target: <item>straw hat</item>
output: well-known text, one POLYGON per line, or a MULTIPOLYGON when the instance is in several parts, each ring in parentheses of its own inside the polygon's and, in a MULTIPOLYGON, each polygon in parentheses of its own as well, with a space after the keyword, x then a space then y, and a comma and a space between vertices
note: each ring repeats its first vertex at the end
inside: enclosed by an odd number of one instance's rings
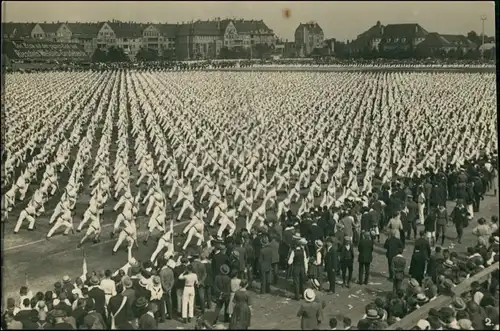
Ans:
POLYGON ((429 300, 429 299, 424 293, 420 293, 416 296, 418 304, 423 304, 428 302, 429 300))
POLYGON ((220 272, 224 275, 225 275, 229 274, 230 270, 230 268, 227 264, 223 264, 220 268, 220 272))
POLYGON ((141 278, 139 281, 139 285, 143 287, 147 287, 148 286, 148 282, 146 278, 141 278))
POLYGON ((453 261, 448 259, 449 260, 447 260, 444 262, 443 263, 444 266, 450 268, 454 267, 455 265, 453 261))
POLYGON ((323 242, 321 240, 317 240, 314 242, 316 247, 319 248, 323 247, 323 242))
POLYGON ((369 309, 366 313, 366 318, 369 319, 379 319, 380 317, 379 313, 377 309, 369 309))
POLYGON ((90 284, 94 286, 99 285, 100 283, 99 278, 96 276, 92 276, 90 279, 90 284))
POLYGON ((431 329, 431 325, 430 324, 427 320, 423 319, 420 319, 417 324, 416 326, 421 330, 429 330, 431 329))
POLYGON ((316 296, 314 290, 309 288, 304 291, 304 299, 308 302, 313 302, 315 300, 316 296))
POLYGON ((131 279, 129 278, 131 277, 125 276, 122 279, 122 283, 124 287, 124 288, 129 289, 127 288, 131 288, 133 287, 133 283, 131 279))

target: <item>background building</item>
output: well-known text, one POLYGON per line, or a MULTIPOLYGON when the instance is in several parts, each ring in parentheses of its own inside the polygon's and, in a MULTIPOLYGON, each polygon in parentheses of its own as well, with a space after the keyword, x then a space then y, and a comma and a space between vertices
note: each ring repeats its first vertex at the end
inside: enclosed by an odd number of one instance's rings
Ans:
POLYGON ((307 23, 300 23, 295 32, 295 44, 301 57, 307 56, 312 53, 315 48, 321 47, 324 40, 324 34, 322 29, 317 23, 313 22, 307 23))

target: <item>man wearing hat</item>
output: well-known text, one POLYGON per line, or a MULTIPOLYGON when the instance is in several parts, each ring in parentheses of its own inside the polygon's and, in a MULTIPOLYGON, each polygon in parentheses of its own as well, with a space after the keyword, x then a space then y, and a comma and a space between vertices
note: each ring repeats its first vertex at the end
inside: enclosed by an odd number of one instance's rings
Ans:
POLYGON ((463 235, 463 228, 467 226, 468 225, 468 221, 469 213, 466 206, 464 204, 462 199, 457 199, 457 202, 451 214, 451 218, 453 222, 455 225, 458 237, 458 243, 461 243, 461 239, 463 235))
POLYGON ((326 241, 325 267, 329 283, 329 292, 335 293, 336 278, 336 274, 338 269, 338 259, 337 248, 334 244, 333 238, 329 237, 326 241))
POLYGON ((354 249, 351 240, 351 236, 347 236, 344 238, 344 242, 339 251, 340 261, 340 268, 341 266, 343 285, 349 289, 351 281, 353 269, 354 257, 354 249))
POLYGON ((370 235, 369 231, 364 231, 361 236, 358 246, 358 253, 359 251, 358 260, 359 266, 358 283, 367 285, 369 280, 370 266, 372 262, 373 258, 373 240, 370 235))
POLYGON ((261 288, 260 293, 262 294, 266 293, 270 293, 271 278, 272 264, 273 252, 272 248, 269 243, 269 239, 267 235, 263 235, 261 239, 261 248, 259 256, 259 260, 261 283, 261 288))
POLYGON ((316 296, 314 290, 310 289, 306 289, 303 293, 303 295, 305 302, 302 303, 297 315, 301 320, 301 330, 318 330, 320 325, 323 320, 323 307, 321 303, 315 302, 316 296))
POLYGON ((213 324, 217 324, 221 310, 224 306, 224 322, 228 321, 228 309, 230 297, 231 289, 231 280, 228 275, 230 271, 229 265, 225 264, 220 267, 220 271, 218 275, 216 275, 214 282, 214 292, 216 300, 215 317, 213 324))
POLYGON ((400 248, 397 255, 392 259, 393 281, 393 293, 397 293, 401 287, 403 279, 404 279, 406 267, 406 260, 402 254, 404 249, 400 248))
POLYGON ((99 287, 100 283, 99 278, 95 275, 91 277, 89 281, 90 285, 88 295, 88 297, 93 299, 94 307, 93 307, 96 311, 98 313, 104 318, 106 312, 105 311, 106 300, 105 296, 105 292, 99 287))
POLYGON ((288 265, 292 266, 292 273, 294 286, 295 300, 299 300, 302 293, 304 293, 304 286, 306 281, 307 267, 307 263, 308 259, 305 247, 307 244, 307 240, 301 239, 295 246, 293 250, 291 250, 288 260, 288 265))
POLYGON ((191 264, 193 268, 193 272, 197 275, 198 282, 198 286, 195 287, 196 297, 199 303, 201 313, 204 314, 205 310, 205 282, 207 275, 206 267, 209 264, 202 263, 199 255, 196 251, 192 255, 193 260, 191 264))
POLYGON ((128 301, 128 297, 123 295, 124 287, 122 283, 118 283, 116 286, 116 295, 112 296, 109 300, 107 308, 108 308, 108 314, 110 321, 110 325, 112 329, 117 328, 121 328, 126 324, 128 324, 132 317, 131 305, 128 301))
POLYGON ((164 300, 167 312, 167 319, 171 319, 173 315, 172 302, 172 290, 175 282, 174 275, 174 271, 176 264, 174 260, 170 258, 166 261, 162 258, 159 262, 160 270, 159 274, 161 281, 164 295, 163 296, 163 300, 164 300))

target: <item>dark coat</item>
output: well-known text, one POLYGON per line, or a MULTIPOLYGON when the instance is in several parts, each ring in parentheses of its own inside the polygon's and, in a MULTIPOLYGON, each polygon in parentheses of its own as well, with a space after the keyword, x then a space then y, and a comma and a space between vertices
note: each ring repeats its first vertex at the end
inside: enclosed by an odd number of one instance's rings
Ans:
POLYGON ((334 270, 334 271, 338 270, 338 255, 337 251, 335 247, 331 247, 327 252, 325 255, 325 268, 327 271, 330 270, 334 270))
POLYGON ((220 274, 220 270, 222 265, 227 264, 225 265, 229 265, 229 259, 227 255, 223 252, 221 251, 217 253, 214 253, 211 260, 212 262, 212 271, 214 275, 216 275, 220 274))
POLYGON ((349 248, 349 249, 344 245, 342 245, 339 251, 339 258, 341 263, 347 263, 345 264, 353 263, 354 261, 354 248, 352 244, 351 244, 349 248))
POLYGON ((249 328, 251 324, 251 312, 250 308, 245 299, 245 295, 240 292, 236 292, 234 299, 235 304, 233 310, 229 324, 229 330, 245 330, 249 328))
POLYGON ((414 201, 412 200, 407 202, 407 206, 408 210, 407 219, 410 224, 415 222, 418 218, 418 204, 414 201))
POLYGON ((279 263, 280 259, 279 250, 280 245, 278 241, 276 240, 271 240, 271 241, 269 244, 269 245, 272 250, 272 261, 270 261, 274 264, 275 263, 279 263))
POLYGON ((318 330, 323 318, 323 308, 321 304, 316 302, 303 302, 297 314, 298 317, 301 318, 301 330, 318 330))
POLYGON ((308 241, 313 243, 317 240, 323 240, 324 236, 324 232, 322 228, 318 225, 314 223, 310 226, 308 235, 307 237, 308 241))
POLYGON ((451 214, 452 221, 454 222, 456 226, 464 227, 467 223, 468 219, 467 220, 469 214, 464 204, 460 207, 456 206, 453 210, 451 214))
POLYGON ((125 289, 122 293, 122 295, 127 296, 127 303, 128 311, 132 311, 132 306, 136 299, 136 293, 134 289, 132 288, 128 288, 130 289, 125 289))
POLYGON ((273 249, 269 244, 265 246, 260 250, 259 259, 260 270, 264 272, 269 271, 270 271, 272 267, 273 253, 273 249))
MULTIPOLYGON (((115 321, 115 325, 118 327, 123 324, 127 323, 128 321, 132 319, 133 315, 132 311, 129 308, 129 304, 128 306, 126 301, 125 304, 118 314, 114 317, 115 321)), ((119 293, 109 299, 108 305, 108 309, 110 320, 111 322, 111 314, 114 316, 119 309, 122 303, 124 298, 123 294, 119 293)), ((128 296, 127 299, 128 302, 128 296)))
POLYGON ((96 319, 99 319, 99 322, 104 326, 102 327, 106 327, 106 325, 103 317, 104 316, 99 313, 95 311, 93 311, 85 316, 82 324, 81 329, 92 329, 96 319))
POLYGON ((371 263, 373 258, 373 240, 370 238, 361 238, 359 242, 358 247, 358 251, 359 253, 358 258, 358 262, 361 263, 371 263))
POLYGON ((139 319, 139 329, 142 330, 147 330, 158 329, 158 327, 156 319, 149 314, 148 313, 144 313, 139 319))
POLYGON ((431 254, 431 248, 429 242, 424 238, 420 238, 415 241, 413 254, 419 253, 419 254, 423 255, 424 259, 426 260, 430 258, 431 254))
POLYGON ((102 316, 104 316, 105 312, 105 292, 101 289, 97 287, 93 287, 88 293, 89 297, 94 299, 95 306, 95 310, 102 316))
POLYGON ((247 256, 247 252, 244 246, 238 246, 233 249, 238 252, 239 256, 239 270, 244 270, 246 266, 247 256))
POLYGON ((372 213, 366 212, 368 213, 364 213, 361 217, 360 226, 361 224, 361 230, 364 231, 369 231, 371 230, 373 221, 372 220, 372 213))
POLYGON ((395 237, 390 237, 385 241, 384 245, 384 249, 386 249, 386 256, 388 259, 392 259, 394 257, 398 254, 398 250, 403 248, 404 247, 400 239, 399 239, 395 237))

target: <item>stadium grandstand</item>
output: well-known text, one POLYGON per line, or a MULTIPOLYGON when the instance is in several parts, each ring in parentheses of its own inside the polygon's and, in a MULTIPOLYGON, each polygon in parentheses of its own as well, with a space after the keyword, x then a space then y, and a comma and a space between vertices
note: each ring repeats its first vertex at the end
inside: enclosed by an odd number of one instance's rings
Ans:
POLYGON ((5 40, 3 43, 2 53, 2 58, 6 60, 12 67, 26 68, 55 65, 62 63, 75 63, 88 62, 90 59, 88 54, 84 50, 82 46, 74 43, 61 43, 46 41, 13 41, 5 40))

